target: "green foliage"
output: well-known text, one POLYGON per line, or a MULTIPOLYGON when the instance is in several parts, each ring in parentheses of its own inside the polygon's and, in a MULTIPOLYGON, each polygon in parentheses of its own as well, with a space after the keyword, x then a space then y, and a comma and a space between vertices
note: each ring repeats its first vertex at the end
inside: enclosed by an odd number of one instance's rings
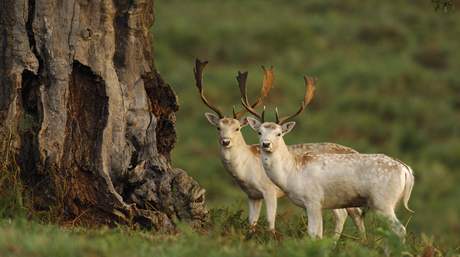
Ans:
POLYGON ((0 127, 0 217, 8 217, 21 216, 25 215, 24 201, 23 196, 24 189, 19 177, 20 175, 19 169, 16 163, 12 148, 13 137, 9 130, 5 127, 0 127))

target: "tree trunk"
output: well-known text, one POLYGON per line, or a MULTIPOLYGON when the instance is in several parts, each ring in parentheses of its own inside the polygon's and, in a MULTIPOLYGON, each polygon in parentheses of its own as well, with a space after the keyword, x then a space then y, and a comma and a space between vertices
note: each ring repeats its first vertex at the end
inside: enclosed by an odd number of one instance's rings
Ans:
POLYGON ((137 224, 163 230, 173 230, 175 217, 201 226, 207 217, 203 189, 182 170, 170 166, 170 153, 175 143, 175 113, 178 109, 176 94, 162 79, 153 65, 152 44, 149 29, 153 23, 153 0, 22 0, 1 0, 0 5, 0 80, 0 120, 3 133, 2 143, 12 139, 4 151, 12 152, 20 171, 20 179, 25 189, 23 193, 30 210, 51 213, 61 221, 88 225, 120 223, 137 224))

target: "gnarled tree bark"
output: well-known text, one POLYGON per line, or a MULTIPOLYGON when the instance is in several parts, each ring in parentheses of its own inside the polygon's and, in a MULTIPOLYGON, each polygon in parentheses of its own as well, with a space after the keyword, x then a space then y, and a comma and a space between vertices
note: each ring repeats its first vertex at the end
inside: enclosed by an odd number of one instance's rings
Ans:
POLYGON ((174 219, 186 220, 198 225, 203 224, 207 216, 203 189, 182 170, 170 166, 170 153, 175 143, 175 113, 178 109, 176 96, 170 86, 163 81, 153 65, 152 44, 149 29, 153 23, 153 0, 67 0, 2 0, 0 6, 0 120, 2 129, 7 130, 14 140, 9 149, 15 153, 25 191, 34 210, 52 211, 64 221, 77 221, 82 224, 108 224, 116 222, 134 223, 160 230, 174 229, 174 219))

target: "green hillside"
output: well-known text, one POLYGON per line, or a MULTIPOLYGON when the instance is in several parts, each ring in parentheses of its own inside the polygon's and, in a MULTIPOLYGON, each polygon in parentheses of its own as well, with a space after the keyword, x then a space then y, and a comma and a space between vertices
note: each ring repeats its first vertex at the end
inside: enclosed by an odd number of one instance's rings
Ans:
MULTIPOLYGON (((157 4, 157 17, 154 32, 156 43, 156 65, 175 89, 179 97, 181 108, 178 114, 178 142, 174 154, 175 165, 185 168, 206 188, 211 206, 220 207, 235 205, 239 208, 246 208, 245 196, 239 191, 221 165, 218 154, 217 133, 204 118, 203 113, 209 111, 201 102, 194 86, 192 70, 194 58, 199 57, 210 61, 205 74, 206 94, 230 116, 232 104, 239 106, 239 95, 235 78, 237 70, 248 70, 251 95, 255 97, 261 84, 262 73, 259 65, 275 65, 275 87, 266 103, 270 111, 277 105, 282 113, 292 113, 297 107, 304 89, 302 76, 306 74, 318 77, 316 97, 307 112, 296 119, 297 127, 285 138, 289 143, 312 142, 337 142, 367 153, 383 153, 399 158, 412 166, 416 175, 416 182, 410 203, 417 212, 411 220, 409 231, 453 235, 460 233, 460 188, 456 183, 460 178, 460 53, 460 18, 457 12, 447 13, 435 12, 431 2, 416 2, 349 1, 338 3, 319 1, 170 1, 157 4)), ((257 142, 251 128, 245 128, 243 132, 251 143, 257 142)), ((295 207, 286 203, 281 211, 295 207)))

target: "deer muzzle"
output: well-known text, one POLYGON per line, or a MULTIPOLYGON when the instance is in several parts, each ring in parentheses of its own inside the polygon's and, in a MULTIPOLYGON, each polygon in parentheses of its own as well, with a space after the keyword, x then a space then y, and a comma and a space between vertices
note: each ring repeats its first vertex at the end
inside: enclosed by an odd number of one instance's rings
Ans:
POLYGON ((271 152, 272 150, 272 143, 268 141, 263 141, 261 144, 262 151, 263 150, 267 152, 271 152))
POLYGON ((231 142, 231 140, 227 138, 223 138, 221 141, 221 145, 224 147, 229 147, 231 142))

